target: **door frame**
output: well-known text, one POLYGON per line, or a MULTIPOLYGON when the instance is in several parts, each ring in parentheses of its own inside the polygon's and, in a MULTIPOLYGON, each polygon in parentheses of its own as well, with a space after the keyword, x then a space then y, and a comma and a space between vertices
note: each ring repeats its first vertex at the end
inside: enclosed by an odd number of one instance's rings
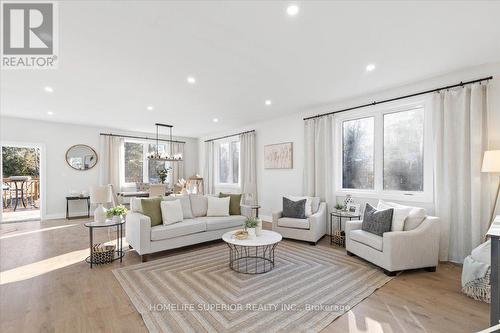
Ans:
MULTIPOLYGON (((40 151, 40 168, 39 175, 40 197, 40 220, 44 220, 46 216, 46 182, 45 184, 46 176, 46 151, 45 144, 41 143, 24 142, 16 141, 0 141, 0 181, 4 182, 3 181, 3 157, 2 150, 3 146, 11 147, 28 148, 38 148, 40 151)), ((3 222, 3 202, 0 211, 0 223, 3 222)), ((3 201, 3 195, 0 200, 3 201)))

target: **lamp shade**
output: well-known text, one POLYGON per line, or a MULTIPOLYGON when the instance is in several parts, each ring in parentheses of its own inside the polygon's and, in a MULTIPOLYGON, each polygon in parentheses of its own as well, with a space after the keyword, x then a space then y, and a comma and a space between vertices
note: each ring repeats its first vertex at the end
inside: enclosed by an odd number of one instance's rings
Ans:
POLYGON ((91 187, 90 192, 90 199, 91 203, 96 204, 102 204, 107 203, 112 201, 111 190, 109 185, 105 185, 103 186, 99 186, 91 187))
POLYGON ((496 173, 500 173, 500 150, 491 150, 485 152, 484 155, 482 167, 482 172, 496 173))

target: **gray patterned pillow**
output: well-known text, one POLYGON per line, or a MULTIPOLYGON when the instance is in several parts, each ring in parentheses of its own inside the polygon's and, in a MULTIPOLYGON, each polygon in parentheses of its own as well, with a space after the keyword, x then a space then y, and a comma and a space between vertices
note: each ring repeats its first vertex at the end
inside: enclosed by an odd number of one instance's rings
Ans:
POLYGON ((362 223, 362 230, 381 236, 383 235, 383 233, 391 231, 392 220, 394 211, 394 209, 378 210, 373 207, 367 203, 364 213, 364 217, 362 223))
POLYGON ((282 216, 285 217, 303 219, 306 219, 305 212, 306 199, 304 199, 296 201, 291 200, 285 197, 283 197, 283 209, 282 216))

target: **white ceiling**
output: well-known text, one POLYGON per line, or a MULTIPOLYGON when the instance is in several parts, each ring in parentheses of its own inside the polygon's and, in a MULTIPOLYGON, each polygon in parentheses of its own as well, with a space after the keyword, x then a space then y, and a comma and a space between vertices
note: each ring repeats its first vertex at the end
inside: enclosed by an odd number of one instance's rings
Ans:
POLYGON ((471 66, 500 61, 500 2, 394 2, 353 2, 299 1, 300 11, 296 18, 286 15, 287 2, 272 1, 64 1, 59 3, 60 63, 58 70, 3 70, 1 74, 1 114, 6 115, 151 132, 156 121, 174 124, 174 134, 197 137, 227 130, 271 117, 306 111, 316 106, 471 66), (376 71, 367 74, 364 68, 370 63, 376 64, 376 71), (192 74, 198 80, 195 85, 188 84, 185 79, 192 74), (44 85, 55 89, 51 94, 44 92, 44 85), (266 98, 274 103, 269 107, 264 105, 266 98), (146 111, 147 105, 154 105, 155 111, 146 111), (216 124, 211 121, 214 117, 221 120, 216 124))

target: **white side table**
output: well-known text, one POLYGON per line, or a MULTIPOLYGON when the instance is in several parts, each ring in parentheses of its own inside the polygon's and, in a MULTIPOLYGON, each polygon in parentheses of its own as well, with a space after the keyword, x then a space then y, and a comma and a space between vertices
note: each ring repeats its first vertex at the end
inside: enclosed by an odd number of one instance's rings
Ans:
POLYGON ((235 231, 231 231, 224 234, 222 238, 228 246, 230 251, 229 266, 231 269, 237 272, 247 274, 260 274, 268 272, 274 268, 275 262, 275 248, 282 239, 282 236, 276 232, 268 230, 262 230, 261 235, 251 238, 240 240, 234 237, 235 231))

